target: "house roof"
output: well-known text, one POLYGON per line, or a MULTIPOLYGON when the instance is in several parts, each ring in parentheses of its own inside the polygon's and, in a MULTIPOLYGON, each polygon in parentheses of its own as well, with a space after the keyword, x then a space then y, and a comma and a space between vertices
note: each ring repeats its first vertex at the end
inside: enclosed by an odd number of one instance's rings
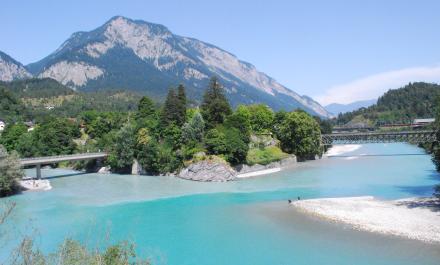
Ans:
POLYGON ((430 123, 435 122, 435 118, 428 118, 424 119, 414 119, 413 123, 430 123))

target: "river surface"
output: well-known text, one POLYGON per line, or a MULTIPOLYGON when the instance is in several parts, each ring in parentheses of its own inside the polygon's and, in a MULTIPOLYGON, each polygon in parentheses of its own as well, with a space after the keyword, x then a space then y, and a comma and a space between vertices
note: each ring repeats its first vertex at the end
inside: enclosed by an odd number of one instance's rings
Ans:
MULTIPOLYGON (((400 264, 440 264, 440 246, 397 237, 357 231, 347 226, 323 221, 297 212, 287 204, 287 199, 353 196, 371 195, 384 199, 393 199, 431 195, 435 184, 440 183, 440 177, 436 172, 429 156, 423 154, 423 150, 407 144, 369 144, 342 155, 349 156, 359 154, 415 154, 419 155, 346 157, 330 158, 304 163, 277 173, 225 183, 207 183, 193 182, 170 177, 86 174, 65 170, 42 170, 43 176, 50 178, 53 189, 46 192, 28 192, 8 198, 18 203, 7 236, 2 239, 0 258, 4 259, 14 243, 23 235, 31 233, 35 236, 37 244, 46 252, 51 251, 66 237, 78 239, 90 246, 104 246, 108 243, 126 239, 135 242, 138 254, 143 257, 149 257, 153 264, 207 264, 305 264, 351 264, 400 264)), ((33 170, 27 170, 28 175, 36 174, 33 170)))

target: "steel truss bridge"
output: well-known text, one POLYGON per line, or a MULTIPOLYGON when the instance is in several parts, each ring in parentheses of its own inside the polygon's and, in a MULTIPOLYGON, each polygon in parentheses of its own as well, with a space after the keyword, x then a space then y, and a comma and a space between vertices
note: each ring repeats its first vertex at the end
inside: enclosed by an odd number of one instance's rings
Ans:
POLYGON ((323 134, 321 137, 321 144, 324 145, 351 144, 380 143, 407 142, 415 144, 433 142, 437 140, 436 135, 436 131, 402 131, 398 132, 374 132, 352 133, 343 133, 323 134))

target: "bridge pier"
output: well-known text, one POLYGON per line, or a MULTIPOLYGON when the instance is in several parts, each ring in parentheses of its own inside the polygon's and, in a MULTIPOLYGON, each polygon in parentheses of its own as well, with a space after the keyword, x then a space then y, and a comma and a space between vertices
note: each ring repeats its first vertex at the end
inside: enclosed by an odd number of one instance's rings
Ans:
POLYGON ((37 179, 41 179, 41 164, 37 164, 36 167, 36 177, 37 179))

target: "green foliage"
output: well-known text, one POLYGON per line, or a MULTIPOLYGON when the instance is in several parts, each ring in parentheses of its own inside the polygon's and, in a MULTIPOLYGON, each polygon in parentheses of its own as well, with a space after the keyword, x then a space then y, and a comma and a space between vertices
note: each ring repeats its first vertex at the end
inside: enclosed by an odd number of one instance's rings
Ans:
POLYGON ((18 181, 25 175, 22 169, 18 159, 18 154, 15 152, 8 153, 4 147, 0 145, 0 197, 7 196, 12 194, 18 191, 19 189, 18 181))
POLYGON ((26 237, 20 245, 12 259, 12 265, 51 265, 55 264, 72 265, 81 265, 85 264, 90 265, 127 265, 131 264, 146 265, 150 264, 147 260, 137 259, 134 244, 124 241, 108 247, 103 250, 97 249, 90 250, 78 241, 71 239, 66 239, 59 245, 57 250, 47 255, 45 255, 36 247, 32 238, 26 237))
POLYGON ((274 112, 266 105, 262 104, 258 104, 254 105, 251 105, 247 107, 249 109, 250 117, 250 122, 252 130, 257 133, 266 132, 267 132, 273 129, 272 128, 275 116, 274 112))
POLYGON ((252 165, 257 164, 266 165, 272 162, 278 161, 282 159, 287 158, 289 155, 285 153, 279 148, 275 146, 267 146, 269 147, 261 148, 256 148, 250 149, 248 153, 246 158, 247 164, 252 165))
POLYGON ((222 155, 229 163, 233 164, 237 164, 242 163, 246 161, 246 155, 249 148, 247 144, 244 140, 239 130, 235 128, 227 128, 220 126, 215 128, 208 131, 205 137, 205 142, 206 148, 209 154, 218 155, 222 155))
POLYGON ((173 123, 180 127, 183 125, 186 119, 186 97, 184 87, 180 85, 177 92, 173 88, 169 89, 161 114, 161 121, 162 127, 166 127, 173 123))
POLYGON ((356 117, 359 116, 366 120, 371 120, 376 125, 403 123, 409 124, 416 118, 431 118, 435 116, 436 107, 435 102, 436 98, 440 95, 440 85, 420 82, 412 83, 398 89, 390 90, 378 99, 377 104, 351 112, 339 115, 335 123, 342 125, 348 123, 356 117))
POLYGON ((155 106, 153 102, 149 97, 145 96, 140 99, 138 106, 137 118, 140 119, 149 118, 155 115, 156 114, 156 110, 155 106))
POLYGON ((115 137, 115 141, 112 146, 108 159, 109 164, 114 171, 122 173, 126 173, 130 172, 133 162, 135 155, 135 141, 134 137, 135 133, 134 127, 131 123, 126 123, 118 132, 115 137))
POLYGON ((78 138, 81 134, 77 123, 68 119, 60 118, 49 117, 48 119, 35 128, 36 129, 32 132, 37 152, 34 156, 49 156, 56 155, 73 154, 76 148, 76 144, 73 141, 74 138, 78 138))
POLYGON ((182 166, 182 161, 180 155, 175 152, 172 147, 165 144, 159 144, 157 141, 153 140, 146 144, 138 146, 138 153, 137 158, 139 162, 145 170, 147 172, 151 174, 163 174, 175 171, 182 166))
POLYGON ((0 85, 0 119, 8 123, 19 121, 27 118, 29 115, 26 108, 23 104, 22 101, 18 99, 18 97, 14 95, 10 92, 0 85))
POLYGON ((321 153, 320 146, 320 129, 316 120, 306 113, 301 111, 296 111, 287 114, 284 120, 281 122, 277 136, 281 143, 281 147, 284 152, 296 154, 300 159, 307 159, 321 153))
POLYGON ((245 143, 249 143, 250 133, 251 135, 251 124, 250 120, 251 114, 248 108, 249 107, 243 106, 245 105, 242 105, 238 106, 235 112, 226 118, 225 125, 228 127, 235 128, 239 130, 242 135, 242 138, 245 143))
POLYGON ((89 111, 81 113, 80 117, 82 122, 85 127, 85 131, 90 138, 101 138, 105 134, 109 133, 112 130, 120 128, 122 123, 123 125, 126 120, 126 115, 116 112, 105 112, 89 111))
POLYGON ((186 145, 187 144, 193 142, 201 142, 203 139, 205 124, 202 115, 198 112, 193 115, 193 116, 188 122, 183 125, 182 130, 182 138, 186 145))
POLYGON ((332 126, 333 128, 331 121, 327 119, 321 119, 320 117, 316 116, 314 116, 315 120, 318 122, 320 129, 321 133, 324 134, 331 134, 332 132, 332 126))
POLYGON ((11 124, 6 126, 5 130, 1 133, 0 140, 0 144, 4 146, 8 151, 16 150, 20 137, 27 132, 27 127, 25 124, 21 123, 17 123, 15 124, 11 124))
POLYGON ((216 125, 221 124, 225 121, 226 117, 232 113, 232 110, 226 97, 224 94, 223 88, 216 77, 213 77, 210 82, 209 86, 205 93, 203 98, 203 102, 201 106, 201 112, 204 119, 208 128, 214 128, 216 125))

